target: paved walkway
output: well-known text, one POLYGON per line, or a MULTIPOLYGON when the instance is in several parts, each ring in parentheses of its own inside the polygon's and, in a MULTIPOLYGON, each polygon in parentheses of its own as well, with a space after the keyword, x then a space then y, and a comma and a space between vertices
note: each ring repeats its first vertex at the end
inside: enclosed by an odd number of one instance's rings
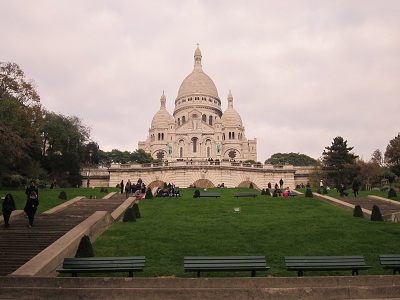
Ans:
POLYGON ((53 214, 36 214, 33 228, 28 228, 28 221, 22 214, 18 217, 14 218, 10 221, 10 227, 7 229, 0 228, 0 276, 5 276, 12 273, 77 225, 86 219, 96 211, 107 211, 111 213, 126 200, 124 196, 118 194, 109 199, 88 199, 84 198, 67 207, 64 209, 53 214))

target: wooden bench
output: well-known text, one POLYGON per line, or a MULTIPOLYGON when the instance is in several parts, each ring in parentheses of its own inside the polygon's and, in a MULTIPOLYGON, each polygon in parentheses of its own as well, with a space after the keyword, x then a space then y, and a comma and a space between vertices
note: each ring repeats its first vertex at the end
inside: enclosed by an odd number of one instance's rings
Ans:
POLYGON ((257 271, 266 271, 270 269, 267 265, 265 256, 214 256, 212 257, 184 257, 184 266, 185 272, 197 272, 197 277, 200 277, 200 272, 244 271, 251 271, 251 276, 255 277, 257 271))
POLYGON ((204 192, 202 194, 201 192, 199 197, 213 197, 217 198, 220 197, 220 193, 204 192))
POLYGON ((353 275, 358 275, 358 271, 368 269, 373 267, 369 266, 365 266, 365 261, 363 256, 285 256, 285 263, 288 271, 297 271, 299 277, 303 275, 303 271, 323 271, 346 270, 351 270, 353 275))
POLYGON ((257 192, 238 192, 234 194, 234 197, 238 197, 236 198, 243 197, 254 197, 254 198, 259 195, 258 194, 257 192))
POLYGON ((134 257, 101 257, 79 258, 65 258, 63 264, 62 269, 57 269, 57 272, 62 273, 71 273, 73 277, 77 277, 77 273, 97 273, 120 272, 128 272, 129 277, 133 277, 133 272, 142 272, 145 265, 145 256, 136 256, 134 257))
POLYGON ((392 269, 393 271, 393 275, 395 275, 398 271, 400 275, 400 254, 382 254, 380 255, 379 256, 380 262, 384 269, 392 269))

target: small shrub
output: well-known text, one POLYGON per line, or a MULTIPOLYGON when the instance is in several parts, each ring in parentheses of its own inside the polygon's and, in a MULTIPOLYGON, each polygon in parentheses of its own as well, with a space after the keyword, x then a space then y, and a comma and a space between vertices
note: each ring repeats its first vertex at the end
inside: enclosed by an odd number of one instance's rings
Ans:
POLYGON ((384 186, 379 190, 384 191, 389 191, 390 189, 390 187, 386 185, 384 186))
POLYGON ((377 205, 373 205, 373 207, 371 217, 371 221, 383 221, 383 218, 379 208, 377 205))
POLYGON ((141 217, 139 209, 139 205, 136 203, 135 203, 132 208, 133 208, 133 211, 136 219, 138 218, 142 218, 141 217))
POLYGON ((354 207, 353 216, 356 217, 364 218, 364 215, 362 209, 360 205, 357 205, 354 207))
POLYGON ((268 187, 265 191, 265 195, 270 196, 271 196, 271 193, 268 187))
POLYGON ((89 236, 85 235, 81 238, 75 257, 77 258, 82 257, 94 257, 94 253, 93 249, 89 236))
POLYGON ((266 195, 265 189, 262 189, 261 194, 262 195, 266 195))
POLYGON ((154 197, 150 188, 147 188, 146 191, 145 195, 145 199, 153 199, 153 197, 154 197))
POLYGON ((305 197, 308 197, 313 198, 313 194, 311 190, 312 189, 307 189, 305 195, 305 197))
POLYGON ((128 208, 125 212, 123 219, 123 222, 135 222, 136 220, 135 213, 133 208, 128 208))
POLYGON ((381 189, 377 187, 372 188, 372 191, 379 191, 377 192, 381 191, 381 189))
POLYGON ((165 188, 168 188, 168 186, 166 182, 164 182, 163 187, 163 188, 167 189, 165 188))
POLYGON ((103 187, 102 187, 100 191, 100 192, 104 193, 108 193, 108 189, 103 187))
POLYGON ((328 194, 328 190, 327 187, 324 187, 322 193, 322 194, 326 194, 324 195, 328 194))
POLYGON ((388 196, 389 200, 391 198, 396 198, 397 196, 397 195, 396 191, 392 188, 390 188, 388 192, 388 196))
POLYGON ((296 189, 300 189, 301 187, 298 183, 296 186, 296 189))
POLYGON ((317 191, 318 194, 321 194, 321 190, 319 188, 317 191))
POLYGON ((249 187, 249 188, 253 189, 254 187, 253 183, 251 181, 249 187))
POLYGON ((61 191, 58 197, 58 198, 63 200, 67 200, 67 195, 65 191, 61 191))

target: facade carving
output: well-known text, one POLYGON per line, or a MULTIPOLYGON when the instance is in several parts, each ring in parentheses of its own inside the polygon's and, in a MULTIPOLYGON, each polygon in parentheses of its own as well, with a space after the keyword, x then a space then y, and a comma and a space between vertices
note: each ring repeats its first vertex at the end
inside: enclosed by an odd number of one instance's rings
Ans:
POLYGON ((242 120, 238 112, 233 108, 233 97, 230 91, 227 98, 228 108, 223 112, 221 108, 221 103, 216 86, 212 80, 202 69, 202 55, 198 46, 194 54, 194 69, 182 82, 175 100, 175 108, 172 115, 166 110, 166 97, 163 91, 160 101, 160 109, 153 117, 146 141, 139 142, 137 147, 151 154, 153 158, 171 161, 196 159, 242 161, 250 160, 257 161, 257 139, 246 139, 245 130, 242 120))

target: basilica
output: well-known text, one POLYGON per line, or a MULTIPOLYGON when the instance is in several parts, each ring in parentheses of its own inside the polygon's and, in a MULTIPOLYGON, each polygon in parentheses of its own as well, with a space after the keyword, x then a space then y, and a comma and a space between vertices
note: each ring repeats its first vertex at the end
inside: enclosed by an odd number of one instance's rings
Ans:
POLYGON ((234 100, 230 90, 227 99, 227 108, 223 113, 217 89, 211 78, 203 71, 202 62, 202 54, 198 46, 194 54, 194 67, 192 72, 185 78, 180 86, 175 102, 175 107, 172 115, 166 110, 166 95, 162 93, 160 101, 160 108, 153 117, 146 141, 138 142, 138 148, 150 153, 152 157, 164 161, 177 161, 200 160, 223 161, 243 161, 250 160, 257 161, 257 139, 246 139, 244 124, 240 116, 234 107, 234 100))

